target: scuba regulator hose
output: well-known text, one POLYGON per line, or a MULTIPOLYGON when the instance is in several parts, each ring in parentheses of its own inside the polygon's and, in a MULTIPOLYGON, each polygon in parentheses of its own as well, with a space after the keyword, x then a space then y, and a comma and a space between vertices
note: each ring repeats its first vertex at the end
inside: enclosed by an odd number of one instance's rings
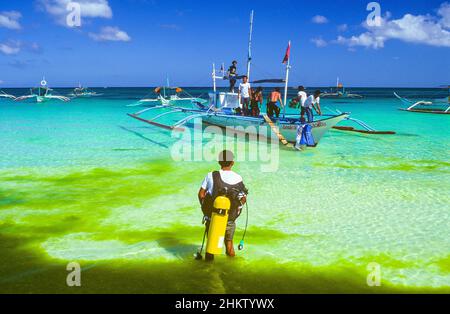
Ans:
POLYGON ((248 202, 246 202, 246 222, 244 231, 242 239, 239 244, 238 246, 238 250, 240 251, 244 249, 244 243, 247 230, 248 226, 249 217, 248 202))

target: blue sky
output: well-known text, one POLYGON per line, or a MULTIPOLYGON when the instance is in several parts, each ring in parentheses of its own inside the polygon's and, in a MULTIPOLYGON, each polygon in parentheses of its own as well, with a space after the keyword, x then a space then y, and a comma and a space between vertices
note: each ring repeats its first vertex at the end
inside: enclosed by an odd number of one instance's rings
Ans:
POLYGON ((245 72, 249 16, 251 9, 255 10, 253 54, 254 61, 253 78, 282 77, 284 69, 281 63, 288 41, 292 41, 292 85, 319 86, 334 85, 338 75, 346 86, 434 87, 450 83, 450 1, 437 0, 419 1, 379 1, 382 16, 380 27, 370 27, 364 24, 369 13, 366 8, 369 1, 352 0, 314 1, 285 0, 277 1, 253 0, 230 1, 88 0, 79 0, 82 14, 82 27, 69 28, 65 23, 67 0, 40 0, 18 1, 0 0, 0 87, 27 87, 38 84, 44 74, 51 87, 74 86, 80 82, 88 86, 153 86, 163 84, 168 76, 174 86, 209 86, 212 62, 229 64, 233 59, 239 60, 240 73, 245 72))

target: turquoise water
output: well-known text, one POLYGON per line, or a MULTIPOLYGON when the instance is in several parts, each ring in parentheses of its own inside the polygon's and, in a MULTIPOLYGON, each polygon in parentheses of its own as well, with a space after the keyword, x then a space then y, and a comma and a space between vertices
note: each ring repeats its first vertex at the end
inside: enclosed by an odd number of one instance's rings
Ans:
MULTIPOLYGON (((170 152, 176 140, 170 133, 146 125, 125 116, 134 109, 125 106, 148 94, 146 89, 111 89, 97 89, 104 96, 87 99, 76 99, 69 103, 50 102, 44 104, 22 103, 0 100, 0 227, 1 247, 0 292, 67 292, 64 276, 66 263, 77 260, 86 270, 85 292, 128 292, 313 292, 450 291, 450 201, 448 188, 450 181, 450 118, 442 115, 418 114, 397 111, 403 105, 393 98, 391 89, 351 89, 366 96, 363 100, 323 100, 322 107, 349 112, 378 130, 397 131, 396 135, 370 135, 332 130, 322 140, 317 148, 298 153, 285 149, 278 150, 279 164, 276 172, 262 172, 259 161, 241 161, 236 167, 250 189, 249 205, 250 224, 246 248, 235 261, 220 257, 214 266, 218 273, 200 263, 192 262, 192 256, 200 244, 202 235, 201 216, 195 196, 204 175, 217 167, 215 162, 174 162, 170 152), (381 268, 382 287, 373 288, 366 285, 368 263, 378 263, 381 268), (166 280, 158 286, 149 282, 162 272, 166 274, 166 280), (43 277, 55 280, 42 283, 43 277), (209 283, 206 290, 201 281, 209 283)), ((429 89, 417 90, 398 90, 401 95, 412 97, 443 98, 446 91, 429 89)), ((205 96, 208 89, 195 88, 187 90, 195 96, 205 96)), ((6 90, 15 95, 26 94, 27 90, 6 90)), ((239 238, 245 221, 243 216, 239 221, 239 238)), ((60 89, 58 94, 68 94, 69 90, 60 89)), ((195 145, 193 151, 203 149, 195 145)))

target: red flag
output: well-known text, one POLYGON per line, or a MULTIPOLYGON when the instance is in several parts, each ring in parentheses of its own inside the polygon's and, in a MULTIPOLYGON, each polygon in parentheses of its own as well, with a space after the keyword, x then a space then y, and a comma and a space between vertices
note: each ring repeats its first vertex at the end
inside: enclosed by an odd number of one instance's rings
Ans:
POLYGON ((290 57, 291 44, 290 40, 286 51, 286 53, 282 63, 285 64, 289 61, 290 57))

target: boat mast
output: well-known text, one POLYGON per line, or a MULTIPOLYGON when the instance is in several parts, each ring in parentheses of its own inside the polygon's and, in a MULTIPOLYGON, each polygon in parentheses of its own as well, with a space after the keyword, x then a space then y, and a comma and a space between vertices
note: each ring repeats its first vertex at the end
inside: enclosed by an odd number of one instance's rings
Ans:
POLYGON ((213 80, 213 90, 215 94, 217 90, 216 85, 216 74, 215 63, 213 63, 213 70, 212 74, 213 80))
POLYGON ((252 48, 252 40, 253 26, 254 12, 252 9, 250 17, 250 24, 249 41, 248 50, 247 69, 247 75, 249 82, 250 80, 250 75, 252 56, 251 50, 252 48))
MULTIPOLYGON (((288 93, 289 75, 290 67, 291 69, 290 62, 290 56, 289 54, 286 64, 286 77, 285 82, 284 99, 283 114, 283 118, 285 118, 286 114, 287 99, 288 93)), ((289 50, 291 46, 291 41, 289 41, 289 50)))

